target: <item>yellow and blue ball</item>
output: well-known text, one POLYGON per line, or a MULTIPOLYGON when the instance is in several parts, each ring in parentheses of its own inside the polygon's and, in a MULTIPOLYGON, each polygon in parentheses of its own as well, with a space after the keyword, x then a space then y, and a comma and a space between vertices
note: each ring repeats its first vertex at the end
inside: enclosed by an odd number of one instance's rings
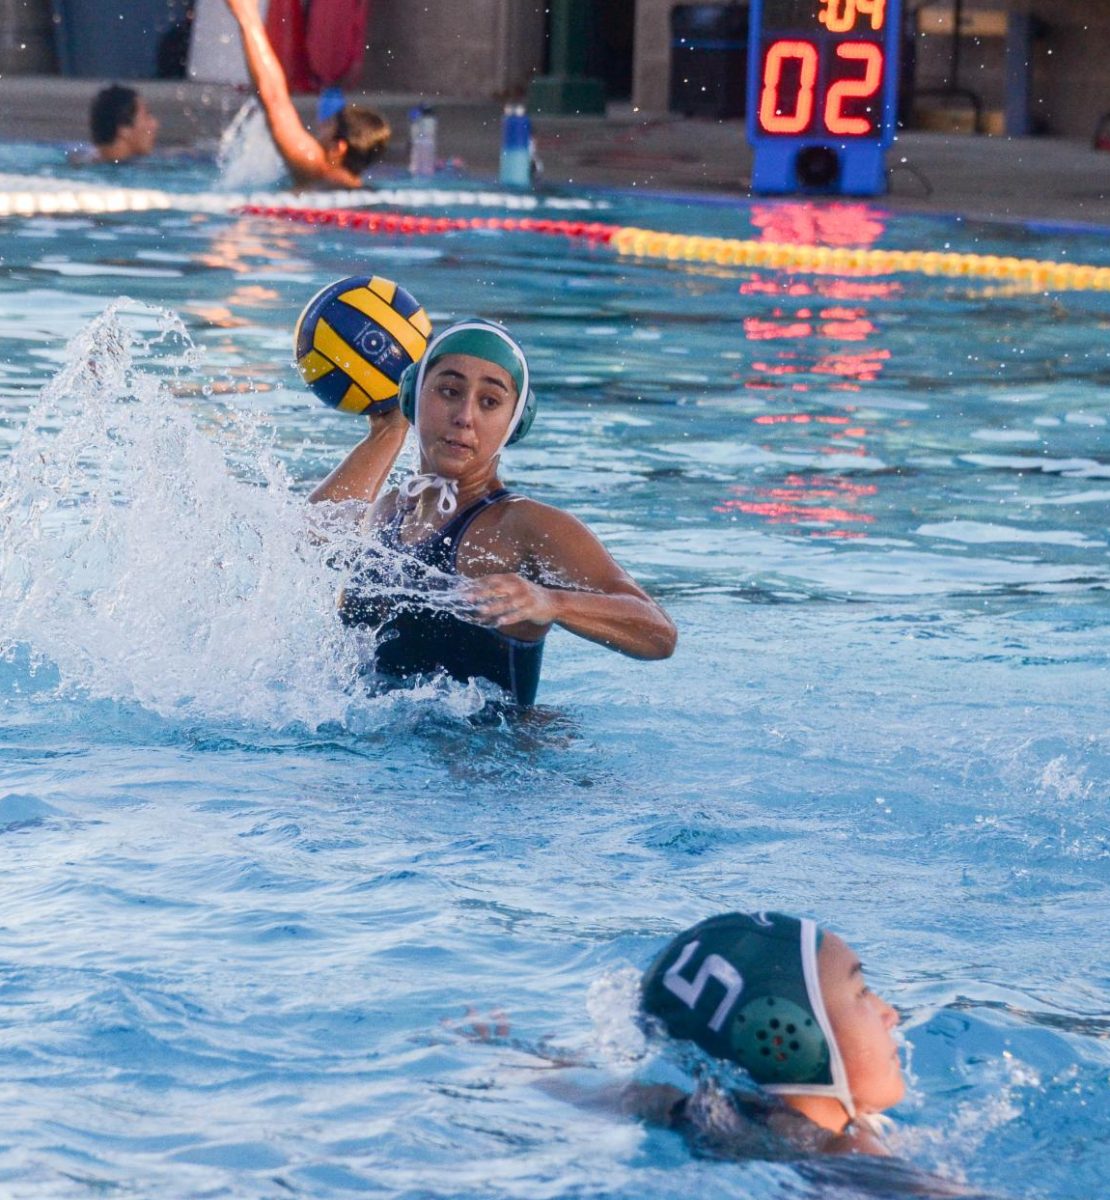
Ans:
POLYGON ((308 303, 298 320, 294 335, 295 356, 302 378, 324 404, 345 412, 360 414, 370 409, 385 411, 396 406, 399 381, 404 369, 423 355, 433 328, 423 308, 408 291, 381 277, 350 276, 326 286, 308 303))

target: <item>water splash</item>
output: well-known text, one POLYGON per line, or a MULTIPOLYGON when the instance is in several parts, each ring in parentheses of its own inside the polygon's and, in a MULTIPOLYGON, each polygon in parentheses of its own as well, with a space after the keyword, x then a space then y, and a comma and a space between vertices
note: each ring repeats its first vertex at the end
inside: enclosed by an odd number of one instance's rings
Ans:
POLYGON ((243 104, 221 135, 217 149, 216 160, 220 188, 231 191, 272 187, 285 179, 287 170, 268 130, 265 114, 256 98, 252 97, 243 104))
POLYGON ((1076 770, 1070 765, 1066 756, 1060 755, 1048 762, 1037 782, 1038 791, 1051 801, 1060 802, 1086 801, 1092 797, 1094 789, 1093 783, 1085 779, 1083 768, 1076 770))
POLYGON ((1041 1088, 1041 1077, 1034 1068, 1016 1058, 1010 1051, 1003 1051, 1000 1059, 984 1063, 981 1069, 982 1080, 976 1085, 974 1097, 957 1104, 941 1126, 897 1127, 889 1141, 895 1153, 923 1163, 957 1181, 966 1181, 967 1175, 964 1164, 974 1159, 988 1139, 1010 1123, 1026 1119, 1028 1104, 1027 1093, 1041 1088))
POLYGON ((638 1020, 640 1005, 641 972, 629 965, 608 972, 592 983, 587 994, 586 1007, 592 1022, 597 1048, 605 1059, 616 1066, 627 1067, 640 1062, 647 1054, 647 1040, 638 1020))
POLYGON ((327 561, 333 549, 307 535, 303 505, 259 424, 250 418, 192 409, 172 395, 172 379, 197 369, 198 356, 181 321, 170 312, 116 300, 69 343, 63 369, 45 388, 13 450, 0 493, 0 651, 10 657, 29 648, 33 661, 57 668, 61 691, 140 704, 163 716, 241 721, 275 727, 345 720, 363 646, 339 625, 335 613, 336 574, 327 561))

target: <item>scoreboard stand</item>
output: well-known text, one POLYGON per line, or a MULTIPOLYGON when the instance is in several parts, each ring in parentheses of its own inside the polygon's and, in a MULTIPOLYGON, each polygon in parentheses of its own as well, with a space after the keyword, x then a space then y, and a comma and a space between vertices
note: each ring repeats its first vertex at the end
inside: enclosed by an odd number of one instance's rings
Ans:
POLYGON ((885 154, 893 140, 896 124, 902 0, 751 0, 750 17, 747 128, 754 155, 752 191, 761 194, 815 193, 876 196, 886 190, 885 154))
POLYGON ((838 194, 854 196, 880 195, 886 191, 885 147, 855 145, 814 143, 807 141, 793 140, 774 143, 755 151, 752 179, 752 191, 762 195, 807 193, 812 194, 838 194))

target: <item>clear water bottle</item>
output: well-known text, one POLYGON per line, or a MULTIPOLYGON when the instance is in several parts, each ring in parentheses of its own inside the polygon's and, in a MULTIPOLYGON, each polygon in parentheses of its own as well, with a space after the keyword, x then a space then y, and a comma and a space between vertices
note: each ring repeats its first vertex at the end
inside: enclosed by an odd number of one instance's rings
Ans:
POLYGON ((410 147, 409 170, 414 177, 430 177, 435 174, 437 149, 437 124, 434 110, 429 105, 422 105, 410 112, 410 147))
POLYGON ((502 141, 500 157, 500 181, 503 185, 517 187, 531 187, 533 180, 533 142, 530 118, 522 104, 505 106, 502 125, 502 141))

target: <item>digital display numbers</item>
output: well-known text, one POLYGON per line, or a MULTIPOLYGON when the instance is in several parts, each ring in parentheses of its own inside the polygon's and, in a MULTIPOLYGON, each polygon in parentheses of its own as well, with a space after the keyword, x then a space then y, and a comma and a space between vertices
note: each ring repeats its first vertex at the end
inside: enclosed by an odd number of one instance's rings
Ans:
POLYGON ((764 4, 757 116, 760 131, 772 135, 803 136, 812 133, 841 138, 872 138, 879 132, 885 55, 883 41, 887 16, 888 0, 811 0, 800 4, 790 0, 774 0, 764 4))
POLYGON ((749 51, 748 133, 757 154, 757 175, 760 145, 780 144, 800 149, 807 145, 822 146, 829 154, 848 155, 850 145, 886 147, 894 135, 901 0, 751 0, 749 51))
POLYGON ((835 46, 832 56, 826 52, 824 65, 818 45, 806 40, 780 39, 770 44, 764 58, 758 114, 759 126, 765 133, 797 135, 819 132, 842 138, 874 136, 879 127, 877 98, 883 82, 883 48, 874 42, 846 41, 835 46), (819 75, 825 75, 822 104, 817 104, 819 75))

